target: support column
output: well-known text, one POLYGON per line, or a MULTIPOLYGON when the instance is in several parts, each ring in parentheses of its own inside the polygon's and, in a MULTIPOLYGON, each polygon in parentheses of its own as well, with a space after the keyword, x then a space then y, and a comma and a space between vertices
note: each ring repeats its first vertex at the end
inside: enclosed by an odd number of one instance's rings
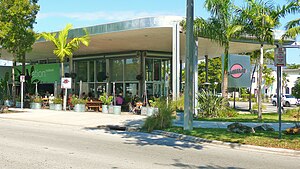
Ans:
POLYGON ((208 55, 205 55, 205 71, 206 73, 205 78, 205 82, 208 83, 208 55))
POLYGON ((194 115, 197 115, 198 113, 197 109, 195 108, 198 107, 197 92, 198 94, 198 42, 196 37, 195 45, 194 48, 195 46, 194 62, 194 89, 193 88, 194 99, 193 97, 194 103, 193 107, 194 111, 194 115))
POLYGON ((176 23, 173 27, 172 44, 173 48, 172 53, 172 99, 175 100, 179 97, 180 89, 180 27, 179 23, 176 23))

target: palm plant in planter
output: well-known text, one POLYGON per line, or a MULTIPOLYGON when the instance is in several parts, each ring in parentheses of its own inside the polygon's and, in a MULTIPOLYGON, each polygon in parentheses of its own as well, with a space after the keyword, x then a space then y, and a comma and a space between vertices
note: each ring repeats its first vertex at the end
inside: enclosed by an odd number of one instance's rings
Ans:
POLYGON ((54 98, 53 101, 53 110, 57 110, 58 111, 62 110, 62 105, 63 101, 62 98, 54 98))
POLYGON ((153 100, 149 100, 150 107, 147 107, 147 116, 151 116, 159 111, 157 106, 158 100, 157 98, 153 98, 153 100))
POLYGON ((109 96, 105 93, 102 94, 104 95, 101 95, 99 99, 102 103, 102 113, 108 113, 108 105, 110 105, 113 99, 113 97, 111 96, 109 96))
POLYGON ((77 96, 73 96, 71 102, 72 105, 74 105, 74 111, 79 112, 85 112, 86 110, 85 103, 86 105, 87 100, 78 98, 77 96))
POLYGON ((42 98, 39 96, 35 96, 32 100, 32 102, 30 104, 30 108, 33 109, 41 109, 42 105, 42 98))

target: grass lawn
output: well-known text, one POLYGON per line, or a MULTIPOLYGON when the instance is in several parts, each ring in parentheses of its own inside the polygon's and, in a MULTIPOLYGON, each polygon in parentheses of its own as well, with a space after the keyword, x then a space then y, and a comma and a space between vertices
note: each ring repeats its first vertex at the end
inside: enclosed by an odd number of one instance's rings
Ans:
MULTIPOLYGON (((267 114, 263 114, 262 117, 263 117, 262 121, 259 121, 257 118, 257 114, 240 114, 236 117, 218 118, 199 118, 195 120, 208 121, 218 121, 235 122, 259 122, 272 123, 270 122, 277 123, 278 121, 278 119, 279 117, 277 113, 269 113, 267 114)), ((282 122, 290 122, 294 123, 295 122, 295 118, 288 114, 282 114, 282 122)))
POLYGON ((227 142, 254 145, 267 147, 282 148, 298 150, 300 150, 300 136, 298 135, 285 135, 283 131, 282 135, 282 139, 278 140, 278 132, 260 132, 245 134, 240 134, 229 132, 225 129, 200 128, 194 128, 194 130, 190 131, 184 131, 183 128, 179 127, 171 127, 173 128, 165 129, 165 131, 166 131, 178 133, 207 139, 212 140, 217 140, 227 142))

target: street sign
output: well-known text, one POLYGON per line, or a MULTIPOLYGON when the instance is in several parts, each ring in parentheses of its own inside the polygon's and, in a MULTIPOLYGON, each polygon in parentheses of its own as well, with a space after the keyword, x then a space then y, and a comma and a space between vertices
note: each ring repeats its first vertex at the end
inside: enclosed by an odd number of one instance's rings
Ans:
POLYGON ((61 88, 67 89, 71 89, 72 83, 72 78, 61 78, 61 88))
POLYGON ((275 66, 286 66, 286 48, 280 47, 276 48, 275 49, 275 66))
POLYGON ((20 82, 25 82, 25 77, 26 76, 22 75, 20 77, 20 82))

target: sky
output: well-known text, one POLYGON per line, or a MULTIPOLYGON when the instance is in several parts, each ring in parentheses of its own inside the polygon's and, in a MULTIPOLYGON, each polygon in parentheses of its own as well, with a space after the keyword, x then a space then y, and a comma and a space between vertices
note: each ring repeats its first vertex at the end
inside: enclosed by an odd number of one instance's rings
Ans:
MULTIPOLYGON (((75 28, 95 25, 138 18, 153 16, 169 15, 182 16, 186 16, 186 0, 83 0, 39 0, 40 10, 37 17, 35 28, 35 32, 49 32, 61 30, 67 23, 71 23, 75 28)), ((194 0, 195 4, 195 17, 209 18, 209 14, 203 7, 204 0, 194 0)), ((300 63, 300 49, 287 50, 287 61, 289 64, 294 63, 300 63)), ((235 5, 244 6, 244 0, 235 0, 235 5)), ((287 18, 282 20, 283 24, 297 16, 288 16, 287 18)), ((286 0, 273 1, 280 4, 284 4, 286 0)), ((282 25, 279 29, 283 29, 282 25)), ((300 41, 299 37, 297 41, 300 41)))

